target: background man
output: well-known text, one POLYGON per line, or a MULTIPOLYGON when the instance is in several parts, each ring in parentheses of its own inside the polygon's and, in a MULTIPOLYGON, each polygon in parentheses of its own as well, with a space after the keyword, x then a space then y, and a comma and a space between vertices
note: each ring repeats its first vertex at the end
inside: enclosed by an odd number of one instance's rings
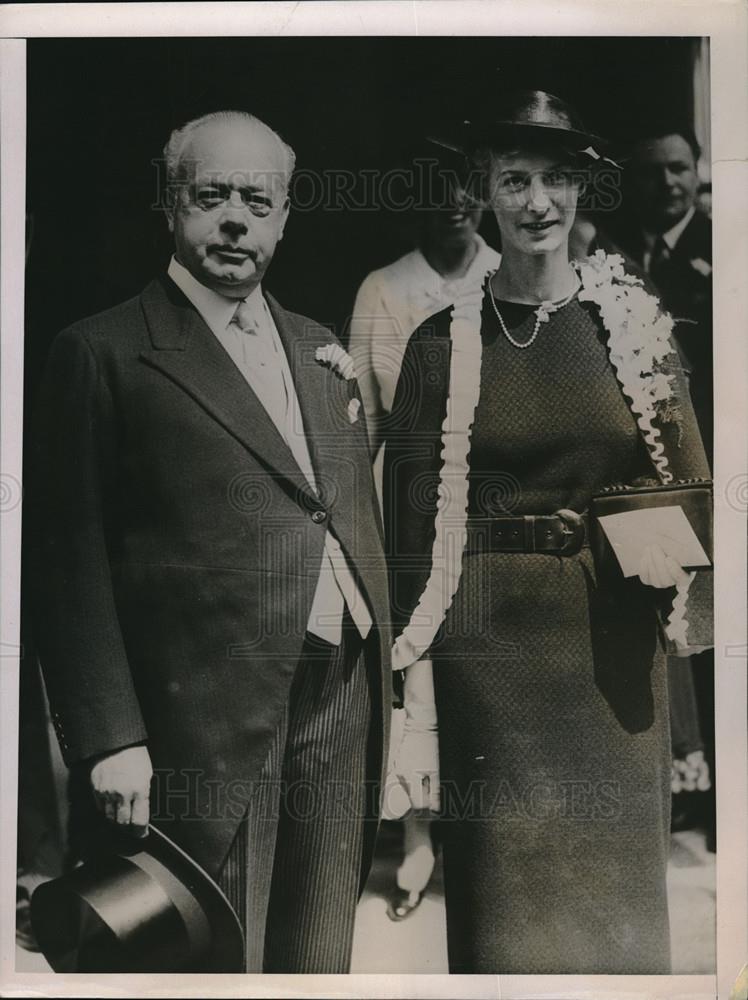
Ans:
POLYGON ((675 334, 690 375, 691 394, 707 453, 711 459, 713 422, 712 301, 712 243, 710 219, 697 208, 699 145, 690 127, 666 120, 651 127, 634 145, 628 171, 630 185, 627 217, 636 219, 636 225, 622 231, 618 238, 623 249, 644 267, 658 291, 665 307, 676 320, 675 334))
MULTIPOLYGON (((650 125, 634 144, 628 168, 627 218, 636 222, 617 235, 622 247, 645 269, 660 296, 663 306, 675 319, 674 333, 689 377, 690 391, 707 455, 711 464, 713 451, 712 244, 711 220, 698 205, 700 183, 697 167, 701 151, 691 126, 667 116, 650 125)), ((714 736, 713 651, 707 651, 689 661, 670 659, 668 672, 674 745, 673 788, 707 790, 693 802, 693 794, 675 796, 672 821, 675 829, 697 824, 706 826, 709 848, 715 850, 715 808, 714 787, 710 787, 709 770, 714 771, 714 736)))
POLYGON ((345 973, 348 967, 357 890, 373 845, 375 802, 366 796, 367 778, 379 783, 391 701, 386 577, 364 419, 359 420, 357 388, 329 331, 280 307, 260 286, 287 221, 294 153, 269 127, 249 114, 218 111, 174 131, 165 150, 170 189, 168 218, 176 249, 167 271, 136 298, 68 328, 53 346, 38 399, 29 505, 34 541, 32 580, 38 641, 56 729, 66 761, 109 821, 136 832, 152 819, 219 880, 245 925, 248 971, 345 973))

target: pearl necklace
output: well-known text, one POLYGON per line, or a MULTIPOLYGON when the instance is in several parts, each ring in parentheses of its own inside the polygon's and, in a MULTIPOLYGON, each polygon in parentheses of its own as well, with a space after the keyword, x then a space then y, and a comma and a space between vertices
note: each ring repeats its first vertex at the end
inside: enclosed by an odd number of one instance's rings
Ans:
POLYGON ((569 303, 579 290, 581 283, 575 270, 576 282, 569 295, 561 301, 554 303, 549 301, 541 302, 535 311, 536 319, 532 335, 527 341, 523 342, 518 341, 512 337, 507 328, 496 303, 491 283, 492 275, 489 279, 488 286, 492 305, 503 332, 508 341, 515 347, 519 349, 527 349, 533 344, 538 335, 541 323, 547 323, 551 315, 569 303))

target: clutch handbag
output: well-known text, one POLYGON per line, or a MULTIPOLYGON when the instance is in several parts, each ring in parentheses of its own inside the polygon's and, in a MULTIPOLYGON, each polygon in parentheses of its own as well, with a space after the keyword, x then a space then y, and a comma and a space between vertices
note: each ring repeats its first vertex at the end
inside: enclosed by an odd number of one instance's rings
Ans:
MULTIPOLYGON (((646 508, 680 506, 686 516, 709 560, 713 562, 713 485, 710 479, 688 479, 667 484, 639 486, 615 485, 606 488, 591 500, 589 508, 590 545, 598 575, 622 577, 622 573, 616 556, 599 522, 599 517, 646 508)), ((683 567, 687 570, 697 567, 683 567)))

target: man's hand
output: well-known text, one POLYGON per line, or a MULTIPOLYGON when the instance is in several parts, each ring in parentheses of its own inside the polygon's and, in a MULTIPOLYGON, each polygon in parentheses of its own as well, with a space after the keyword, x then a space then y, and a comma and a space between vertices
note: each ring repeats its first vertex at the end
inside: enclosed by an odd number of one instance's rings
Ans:
POLYGON ((660 545, 652 544, 644 548, 639 568, 639 577, 644 584, 660 589, 672 587, 685 582, 688 578, 688 574, 683 570, 682 565, 675 552, 671 553, 666 552, 660 545))
POLYGON ((138 836, 145 836, 149 819, 149 802, 150 786, 153 770, 148 750, 143 746, 132 746, 115 752, 97 761, 91 769, 90 778, 95 801, 108 820, 138 836))

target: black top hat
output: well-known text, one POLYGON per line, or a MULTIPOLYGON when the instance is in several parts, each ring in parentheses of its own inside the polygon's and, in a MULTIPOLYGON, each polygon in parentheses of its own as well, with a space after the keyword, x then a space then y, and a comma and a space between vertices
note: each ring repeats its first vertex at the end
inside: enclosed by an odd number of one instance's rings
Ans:
POLYGON ((244 936, 236 914, 216 883, 184 852, 153 825, 143 840, 117 838, 111 841, 109 850, 99 852, 73 871, 39 886, 31 897, 31 921, 40 949, 55 972, 119 973, 168 972, 244 972, 244 936))
POLYGON ((603 158, 603 152, 609 145, 606 140, 588 131, 575 109, 561 98, 543 91, 529 90, 500 95, 492 104, 490 113, 462 123, 453 136, 435 138, 431 140, 447 148, 470 155, 480 148, 505 143, 509 140, 535 143, 546 141, 560 144, 575 156, 584 156, 593 161, 603 158))

